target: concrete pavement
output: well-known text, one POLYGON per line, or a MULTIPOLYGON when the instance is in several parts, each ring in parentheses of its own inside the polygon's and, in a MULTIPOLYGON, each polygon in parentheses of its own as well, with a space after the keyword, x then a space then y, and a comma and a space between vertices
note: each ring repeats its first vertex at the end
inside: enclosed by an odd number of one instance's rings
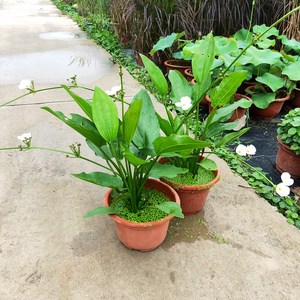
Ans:
MULTIPOLYGON (((285 218, 263 199, 256 195, 243 179, 233 173, 222 160, 217 160, 221 171, 221 180, 211 191, 204 212, 184 219, 172 221, 167 239, 161 247, 149 253, 141 253, 124 248, 116 237, 112 221, 107 217, 96 217, 84 221, 83 214, 101 204, 105 189, 86 183, 71 177, 71 173, 95 171, 93 167, 75 159, 67 159, 62 155, 50 152, 33 151, 27 152, 0 152, 0 300, 23 299, 55 300, 60 299, 80 300, 85 299, 226 299, 300 299, 300 231, 287 223, 285 218)), ((112 64, 107 53, 88 39, 73 21, 64 16, 47 0, 0 0, 0 104, 21 94, 18 85, 21 79, 34 79, 38 87, 66 83, 66 79, 77 73, 78 82, 91 86, 98 85, 105 89, 118 84, 118 67, 112 64)), ((24 132, 31 131, 35 145, 67 150, 69 144, 80 141, 80 137, 49 114, 40 109, 41 104, 67 113, 77 111, 75 104, 62 92, 53 92, 33 96, 0 109, 0 124, 1 132, 0 147, 18 145, 16 137, 24 132)), ((141 86, 125 71, 126 92, 130 98, 141 86)))

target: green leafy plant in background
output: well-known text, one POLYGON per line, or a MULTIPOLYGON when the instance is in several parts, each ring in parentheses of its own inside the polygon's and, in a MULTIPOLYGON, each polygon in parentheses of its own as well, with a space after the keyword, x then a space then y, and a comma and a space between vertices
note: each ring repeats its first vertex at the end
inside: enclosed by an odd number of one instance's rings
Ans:
POLYGON ((300 108, 296 108, 289 111, 278 125, 279 126, 277 132, 278 135, 282 142, 290 148, 296 155, 300 155, 300 108))

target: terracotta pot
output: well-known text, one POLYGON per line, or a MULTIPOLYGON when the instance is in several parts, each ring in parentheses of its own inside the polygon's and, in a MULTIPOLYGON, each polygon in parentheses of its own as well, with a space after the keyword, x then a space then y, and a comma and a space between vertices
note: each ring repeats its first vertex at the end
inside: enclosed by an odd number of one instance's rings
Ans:
POLYGON ((166 65, 167 72, 168 74, 170 70, 175 70, 179 71, 182 75, 185 75, 184 72, 186 69, 191 68, 191 63, 190 61, 182 60, 177 60, 173 59, 175 60, 168 60, 164 62, 165 67, 166 65))
POLYGON ((190 68, 184 70, 184 75, 186 79, 190 82, 192 82, 194 79, 194 75, 192 73, 192 69, 190 68))
POLYGON ((281 141, 279 137, 277 137, 279 147, 278 150, 276 160, 276 168, 280 173, 286 172, 290 173, 293 178, 299 178, 300 176, 300 155, 296 155, 290 148, 281 141))
MULTIPOLYGON (((285 94, 287 95, 283 98, 280 98, 276 99, 272 102, 271 102, 267 108, 263 109, 258 108, 254 105, 253 104, 250 108, 250 112, 252 116, 258 119, 270 119, 278 115, 280 112, 283 106, 284 102, 290 99, 290 94, 285 94)), ((254 88, 254 86, 248 88, 249 90, 253 90, 254 88)))
MULTIPOLYGON (((239 119, 245 115, 246 111, 246 109, 239 107, 232 113, 232 116, 225 122, 232 122, 238 119, 239 119)), ((235 101, 237 101, 243 98, 247 99, 248 101, 252 101, 251 98, 250 98, 247 96, 236 93, 235 92, 234 99, 235 97, 235 101)), ((211 102, 210 97, 209 95, 206 95, 206 99, 208 103, 209 108, 209 112, 213 111, 212 110, 211 102)))
POLYGON ((292 101, 291 100, 291 104, 295 107, 300 107, 300 88, 295 88, 294 91, 294 97, 292 101))
MULTIPOLYGON (((156 221, 150 222, 139 223, 131 222, 120 217, 116 215, 109 215, 114 220, 116 229, 117 235, 119 239, 127 248, 142 251, 150 251, 158 247, 164 240, 166 236, 170 220, 173 218, 173 215, 167 215, 164 219, 156 221)), ((146 188, 153 189, 163 193, 167 198, 176 203, 180 204, 180 200, 178 195, 174 189, 168 185, 158 180, 152 179, 148 179, 145 185, 146 188)), ((109 206, 111 199, 111 194, 112 190, 110 189, 106 194, 104 198, 104 206, 109 206)))
MULTIPOLYGON (((194 214, 200 211, 204 206, 211 187, 215 185, 219 181, 220 177, 219 170, 215 170, 215 178, 211 181, 205 184, 191 185, 177 184, 166 178, 160 178, 160 180, 166 183, 176 190, 180 198, 180 203, 182 210, 183 214, 186 216, 194 214)), ((161 163, 166 163, 168 160, 165 158, 160 158, 159 161, 161 163)))

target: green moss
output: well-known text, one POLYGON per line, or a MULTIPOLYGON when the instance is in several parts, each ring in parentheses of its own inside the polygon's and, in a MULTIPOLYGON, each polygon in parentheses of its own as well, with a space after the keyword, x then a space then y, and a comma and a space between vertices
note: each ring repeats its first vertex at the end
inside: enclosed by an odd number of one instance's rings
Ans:
POLYGON ((180 184, 194 185, 205 184, 213 180, 216 176, 214 172, 215 171, 208 170, 201 168, 199 168, 198 172, 194 178, 193 175, 193 174, 189 172, 185 174, 180 174, 178 175, 174 178, 169 178, 167 179, 173 182, 173 183, 180 184))
POLYGON ((153 221, 160 220, 167 216, 167 214, 155 207, 157 205, 170 200, 164 196, 164 194, 155 190, 145 189, 142 194, 141 209, 137 212, 132 212, 129 199, 127 194, 119 195, 113 198, 110 206, 112 207, 118 216, 127 220, 134 222, 149 222, 153 221))

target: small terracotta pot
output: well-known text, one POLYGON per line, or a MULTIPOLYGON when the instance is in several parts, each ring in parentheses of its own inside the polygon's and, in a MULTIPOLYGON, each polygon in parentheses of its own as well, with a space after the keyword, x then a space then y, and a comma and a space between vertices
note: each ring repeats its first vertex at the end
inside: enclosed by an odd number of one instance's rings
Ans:
POLYGON ((280 173, 286 172, 290 173, 293 178, 299 178, 300 176, 300 155, 296 155, 290 148, 281 141, 279 137, 277 137, 279 147, 278 150, 276 160, 276 168, 280 173))
MULTIPOLYGON (((211 187, 215 185, 220 179, 220 174, 219 170, 215 170, 215 178, 211 181, 205 184, 191 185, 177 184, 166 178, 160 178, 160 180, 166 183, 176 190, 180 198, 180 203, 182 210, 183 214, 186 216, 194 214, 200 211, 204 206, 211 187)), ((158 163, 166 163, 168 160, 165 158, 160 158, 158 163)))
MULTIPOLYGON (((272 102, 271 102, 267 108, 263 109, 258 108, 254 105, 253 104, 250 108, 250 112, 252 116, 258 119, 270 119, 278 115, 280 112, 283 106, 284 102, 290 99, 290 94, 286 94, 286 96, 285 97, 276 99, 272 102)), ((254 89, 254 86, 252 86, 247 89, 252 90, 254 89)))
POLYGON ((295 107, 300 107, 300 88, 295 88, 294 91, 294 97, 292 101, 291 100, 291 104, 295 107))
MULTIPOLYGON (((232 113, 232 116, 225 122, 232 122, 238 119, 239 119, 245 115, 246 111, 246 109, 239 107, 232 113)), ((250 97, 236 93, 234 95, 235 101, 237 101, 243 98, 247 99, 248 101, 252 101, 250 97)), ((209 95, 206 95, 206 99, 208 103, 209 108, 209 112, 213 111, 212 110, 211 102, 210 97, 209 95)))
MULTIPOLYGON (((159 246, 164 240, 166 236, 170 220, 173 218, 173 215, 167 215, 164 219, 156 221, 150 222, 139 223, 131 222, 120 217, 116 215, 109 215, 114 220, 116 229, 117 235, 119 239, 127 248, 142 251, 149 251, 153 250, 159 246)), ((148 179, 145 185, 145 188, 153 189, 163 193, 168 199, 179 204, 180 204, 180 200, 178 195, 174 189, 168 185, 158 180, 152 179, 148 179)), ((111 200, 111 196, 112 188, 106 194, 104 198, 104 206, 108 206, 111 200)))
POLYGON ((190 61, 182 60, 177 60, 173 59, 175 60, 168 60, 164 62, 164 64, 167 70, 167 72, 168 74, 170 70, 176 70, 180 72, 181 74, 185 76, 184 71, 189 68, 191 68, 191 63, 190 61))
POLYGON ((184 70, 184 75, 186 79, 190 82, 192 82, 194 79, 194 75, 192 73, 192 69, 190 68, 184 70))

